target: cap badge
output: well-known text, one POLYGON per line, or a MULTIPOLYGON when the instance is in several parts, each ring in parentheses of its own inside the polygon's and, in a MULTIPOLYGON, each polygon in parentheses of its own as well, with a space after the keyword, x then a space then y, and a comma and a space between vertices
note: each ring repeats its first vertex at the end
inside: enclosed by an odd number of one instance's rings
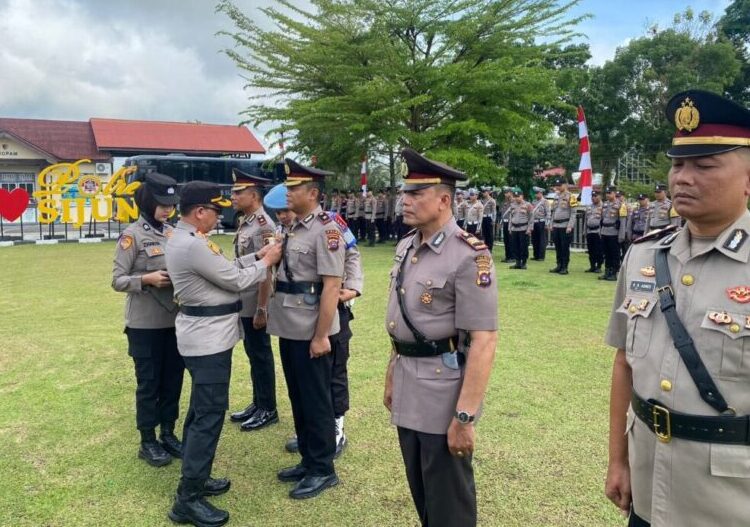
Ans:
POLYGON ((173 195, 175 193, 175 189, 172 187, 168 187, 166 191, 167 194, 169 195, 173 195))
POLYGON ((284 167, 285 172, 288 176, 291 172, 291 170, 288 164, 286 163, 285 162, 284 167))
POLYGON ((735 302, 743 304, 750 302, 750 286, 737 286, 726 290, 729 299, 735 302))
POLYGON ((693 101, 688 97, 681 103, 681 107, 676 110, 675 117, 675 124, 679 131, 691 132, 699 126, 700 122, 700 114, 693 101))

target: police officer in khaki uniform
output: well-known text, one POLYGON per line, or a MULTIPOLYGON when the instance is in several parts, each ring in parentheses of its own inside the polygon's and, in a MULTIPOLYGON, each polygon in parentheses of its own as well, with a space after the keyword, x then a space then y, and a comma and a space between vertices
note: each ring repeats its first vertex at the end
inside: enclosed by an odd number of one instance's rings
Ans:
POLYGON ((477 234, 479 228, 481 224, 484 207, 481 201, 477 200, 478 196, 477 190, 472 188, 468 190, 469 200, 466 206, 466 231, 472 234, 477 234))
POLYGON ((649 199, 647 194, 641 193, 637 196, 639 206, 633 209, 628 218, 626 240, 632 243, 644 235, 648 229, 647 225, 650 207, 649 199))
POLYGON ((655 186, 655 198, 654 202, 650 204, 649 210, 647 231, 658 229, 662 229, 670 225, 681 226, 681 218, 672 205, 672 201, 666 197, 667 185, 663 183, 657 183, 655 186))
MULTIPOLYGON (((243 410, 230 414, 230 420, 241 423, 239 428, 243 431, 258 430, 279 421, 276 406, 275 376, 274 361, 270 338, 266 331, 268 301, 270 290, 270 280, 266 279, 241 294, 242 306, 240 317, 244 332, 243 345, 250 364, 250 377, 252 389, 252 402, 243 410)), ((269 184, 270 180, 259 178, 235 169, 233 173, 234 184, 232 188, 232 205, 241 215, 241 221, 233 241, 235 257, 237 258, 257 252, 274 238, 275 225, 264 209, 262 203, 264 186, 269 184)))
POLYGON ((230 263, 216 244, 206 237, 220 218, 221 208, 232 204, 222 196, 218 184, 194 180, 183 187, 181 195, 181 219, 167 244, 166 264, 179 306, 176 322, 176 332, 178 348, 192 379, 190 404, 183 431, 183 452, 182 475, 169 518, 178 523, 217 526, 225 524, 229 518, 228 512, 216 508, 205 500, 205 496, 223 494, 231 486, 228 480, 211 478, 211 470, 228 403, 232 348, 243 337, 239 314, 242 308, 240 293, 266 279, 268 267, 280 260, 281 252, 280 244, 269 244, 257 253, 243 256, 230 263))
POLYGON ((535 198, 532 202, 533 210, 533 220, 532 241, 533 255, 532 260, 537 261, 545 261, 547 242, 547 230, 551 217, 551 212, 549 204, 544 195, 545 190, 543 188, 534 186, 533 190, 535 194, 535 198))
POLYGON ((606 341, 616 349, 611 395, 609 457, 606 494, 623 512, 631 511, 630 525, 635 527, 730 526, 748 526, 748 498, 750 494, 750 367, 750 323, 748 305, 750 298, 750 215, 747 209, 750 181, 750 111, 715 94, 694 89, 676 95, 667 103, 666 116, 678 128, 667 156, 672 158, 669 183, 675 209, 688 223, 678 232, 674 226, 645 236, 631 247, 620 275, 606 341))
POLYGON ((455 182, 467 178, 464 174, 406 148, 402 154, 409 168, 405 183, 405 222, 416 228, 397 247, 392 270, 386 324, 393 348, 386 376, 384 402, 397 429, 411 494, 421 523, 433 527, 451 526, 472 527, 476 524, 476 499, 472 463, 476 422, 490 374, 496 346, 497 314, 497 294, 492 257, 483 242, 458 228, 452 215, 451 204, 455 182))
POLYGON ((136 425, 142 438, 138 456, 152 466, 162 466, 171 462, 173 456, 178 458, 182 457, 182 445, 174 434, 184 373, 184 365, 177 349, 174 325, 177 307, 174 302, 172 284, 166 271, 165 256, 166 242, 172 234, 172 227, 166 222, 179 200, 176 181, 162 174, 152 173, 146 176, 134 197, 140 213, 138 220, 127 227, 117 243, 114 261, 112 284, 114 290, 127 293, 125 308, 125 331, 128 341, 128 351, 134 362, 137 385, 136 394, 136 425), (156 440, 155 429, 159 425, 161 443, 156 440))
POLYGON ((455 196, 454 210, 453 212, 456 219, 457 224, 459 228, 464 229, 466 217, 467 205, 466 201, 464 199, 464 194, 462 190, 457 190, 455 196))
POLYGON ((602 207, 601 236, 604 254, 605 266, 605 274, 599 277, 600 280, 611 281, 616 281, 620 266, 621 261, 620 254, 620 240, 625 231, 627 219, 627 209, 623 201, 617 199, 616 194, 617 189, 613 186, 608 186, 605 190, 606 200, 602 207))
POLYGON ((402 184, 398 187, 396 199, 394 206, 395 218, 395 232, 396 240, 400 240, 406 232, 405 227, 403 223, 403 193, 402 184))
POLYGON ((516 264, 509 269, 525 270, 529 252, 528 250, 529 238, 533 228, 533 217, 534 215, 533 206, 524 199, 523 191, 516 187, 513 191, 514 203, 511 209, 510 218, 510 226, 511 242, 513 246, 513 252, 516 256, 516 264))
POLYGON ((375 200, 374 207, 374 220, 378 235, 378 243, 383 243, 387 240, 386 219, 388 212, 388 203, 385 190, 380 190, 375 200))
POLYGON ((553 187, 556 193, 556 196, 552 206, 551 235, 555 248, 557 265, 549 272, 567 275, 570 258, 570 246, 572 239, 573 228, 575 224, 577 200, 568 190, 567 182, 563 178, 559 177, 553 181, 553 187))
POLYGON ((601 236, 602 208, 603 207, 599 190, 592 190, 592 204, 587 207, 585 211, 584 227, 587 244, 587 250, 590 264, 590 268, 585 271, 591 273, 601 273, 601 267, 604 262, 604 254, 601 236))
POLYGON ((356 218, 357 206, 354 191, 349 191, 347 196, 346 215, 343 215, 344 219, 350 226, 350 227, 356 231, 356 218))
POLYGON ((507 186, 502 188, 504 196, 503 200, 500 206, 500 215, 502 234, 502 238, 504 245, 504 251, 505 258, 501 261, 506 262, 510 262, 515 260, 515 256, 513 253, 513 248, 510 235, 510 210, 513 204, 512 187, 507 186))
POLYGON ((371 247, 375 245, 376 233, 376 208, 377 200, 373 195, 372 191, 368 190, 366 195, 364 198, 364 214, 366 222, 366 235, 368 242, 368 246, 371 247))
POLYGON ((332 361, 330 336, 338 333, 340 329, 337 307, 344 271, 345 246, 336 222, 317 205, 319 193, 326 177, 332 173, 300 165, 288 158, 285 163, 287 174, 287 202, 296 219, 284 238, 283 262, 277 272, 275 292, 270 302, 268 332, 278 337, 282 364, 286 380, 302 461, 297 465, 281 470, 277 476, 280 481, 297 482, 289 494, 292 499, 310 498, 337 484, 338 480, 333 463, 335 451, 335 425, 331 394, 332 361))
MULTIPOLYGON (((483 193, 483 210, 481 224, 481 231, 482 237, 490 252, 492 252, 494 244, 494 228, 497 211, 497 205, 496 201, 492 196, 492 191, 491 187, 486 187, 482 189, 483 193)), ((515 256, 518 260, 518 255, 515 256)))

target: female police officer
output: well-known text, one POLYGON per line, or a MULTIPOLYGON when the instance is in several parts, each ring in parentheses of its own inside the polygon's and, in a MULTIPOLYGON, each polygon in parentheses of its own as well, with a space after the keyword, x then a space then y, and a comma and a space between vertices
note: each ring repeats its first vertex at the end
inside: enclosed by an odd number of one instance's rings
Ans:
POLYGON ((138 220, 126 228, 118 241, 115 254, 112 285, 115 290, 127 293, 125 308, 125 332, 128 338, 129 354, 134 360, 137 384, 136 393, 136 424, 141 436, 141 444, 138 456, 154 467, 163 466, 171 462, 172 457, 181 457, 182 445, 174 434, 185 365, 177 349, 175 330, 176 305, 173 299, 173 288, 166 270, 165 249, 167 240, 172 234, 172 227, 165 221, 172 215, 179 200, 175 180, 162 174, 152 173, 145 176, 144 183, 135 191, 135 201, 141 214, 138 220), (160 424, 160 442, 156 441, 155 427, 160 424))

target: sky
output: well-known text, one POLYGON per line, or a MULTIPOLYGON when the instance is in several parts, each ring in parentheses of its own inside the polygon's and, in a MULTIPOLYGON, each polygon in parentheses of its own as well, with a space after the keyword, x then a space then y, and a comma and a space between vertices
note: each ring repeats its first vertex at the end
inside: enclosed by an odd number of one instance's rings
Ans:
MULTIPOLYGON (((214 0, 0 0, 0 117, 10 117, 85 121, 92 117, 174 121, 197 121, 219 124, 238 124, 242 119, 240 112, 248 105, 245 84, 233 62, 219 51, 232 44, 227 38, 215 35, 221 29, 232 30, 231 21, 224 15, 215 13, 214 0)), ((731 0, 582 0, 572 13, 577 15, 587 13, 594 17, 578 26, 592 49, 592 64, 601 64, 613 58, 616 48, 644 34, 649 25, 669 26, 674 14, 689 5, 697 12, 707 10, 719 17, 731 0)), ((235 4, 248 14, 257 13, 257 8, 274 4, 273 0, 236 0, 235 4)), ((267 145, 262 125, 255 135, 267 145)))

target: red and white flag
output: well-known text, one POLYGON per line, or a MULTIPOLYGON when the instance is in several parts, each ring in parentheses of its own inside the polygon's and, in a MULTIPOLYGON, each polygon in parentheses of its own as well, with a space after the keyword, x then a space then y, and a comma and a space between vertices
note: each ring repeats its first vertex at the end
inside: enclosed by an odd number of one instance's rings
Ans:
POLYGON ((361 173, 361 183, 362 195, 366 197, 367 189, 367 158, 364 154, 362 158, 361 173))
POLYGON ((592 168, 588 132, 583 106, 578 106, 578 119, 580 144, 579 149, 581 156, 579 167, 580 176, 579 181, 579 186, 581 190, 580 201, 582 205, 589 205, 593 202, 591 198, 592 192, 592 168))

